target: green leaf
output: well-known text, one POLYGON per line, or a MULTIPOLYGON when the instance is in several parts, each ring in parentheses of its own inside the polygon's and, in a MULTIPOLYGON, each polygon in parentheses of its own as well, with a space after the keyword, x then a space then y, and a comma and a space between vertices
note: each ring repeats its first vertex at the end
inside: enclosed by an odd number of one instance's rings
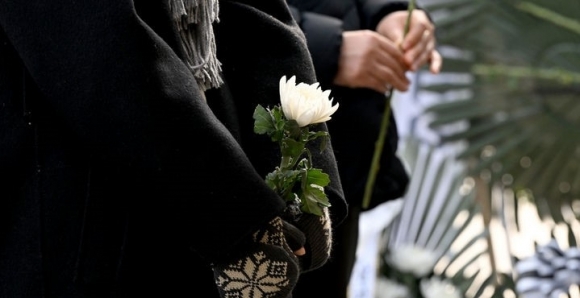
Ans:
POLYGON ((325 207, 330 207, 330 204, 326 195, 322 187, 312 184, 304 184, 303 182, 301 194, 299 195, 301 202, 301 211, 321 216, 323 215, 322 208, 325 207))
POLYGON ((254 121, 255 119, 254 126, 254 132, 258 134, 266 134, 271 135, 275 130, 275 126, 272 115, 271 116, 270 112, 260 105, 257 105, 254 111, 253 116, 254 121))
POLYGON ((284 156, 288 156, 293 158, 293 160, 297 160, 304 151, 305 145, 303 142, 300 142, 290 138, 286 138, 282 141, 281 148, 281 154, 284 156))
POLYGON ((285 133, 285 126, 286 120, 282 110, 279 106, 275 106, 275 107, 271 109, 270 113, 272 118, 274 128, 274 132, 270 135, 273 142, 279 142, 284 139, 285 133))
POLYGON ((331 207, 329 201, 324 191, 324 186, 328 185, 330 181, 329 176, 321 171, 320 169, 314 169, 310 168, 303 171, 302 174, 302 182, 300 191, 298 195, 301 201, 301 208, 303 212, 310 213, 317 215, 322 215, 322 207, 331 207))
POLYGON ((307 171, 307 184, 313 184, 318 185, 323 187, 327 186, 330 182, 330 180, 329 175, 323 172, 319 169, 312 168, 307 171))
POLYGON ((290 201, 294 200, 294 195, 293 190, 296 183, 300 181, 301 176, 300 171, 294 170, 289 170, 281 171, 278 167, 276 170, 270 173, 266 176, 265 180, 269 187, 275 191, 286 201, 290 201))
POLYGON ((281 187, 281 178, 278 170, 274 170, 276 171, 271 172, 266 175, 265 180, 269 187, 278 193, 280 193, 281 187))

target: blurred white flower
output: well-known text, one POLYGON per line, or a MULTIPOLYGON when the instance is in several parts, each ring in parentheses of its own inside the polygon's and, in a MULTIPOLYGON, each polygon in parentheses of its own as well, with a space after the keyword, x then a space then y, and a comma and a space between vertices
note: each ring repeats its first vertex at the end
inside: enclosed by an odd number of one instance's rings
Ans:
POLYGON ((436 255, 433 252, 421 247, 410 244, 406 244, 393 248, 387 256, 387 261, 398 270, 402 272, 411 273, 416 277, 421 278, 432 272, 437 259, 436 255))
POLYGON ((383 277, 379 277, 376 282, 375 295, 376 298, 406 298, 410 297, 410 293, 408 288, 401 284, 391 280, 383 277))
POLYGON ((331 119, 331 115, 338 109, 339 104, 332 106, 332 99, 329 98, 331 90, 322 91, 317 82, 311 85, 303 83, 296 84, 296 77, 292 76, 288 81, 285 75, 280 79, 280 99, 283 112, 287 119, 294 120, 298 123, 299 127, 303 127, 312 124, 325 122, 331 119))
POLYGON ((421 280, 420 284, 420 288, 422 295, 426 298, 460 298, 463 296, 459 291, 450 281, 442 279, 438 277, 433 277, 429 279, 425 279, 421 280))

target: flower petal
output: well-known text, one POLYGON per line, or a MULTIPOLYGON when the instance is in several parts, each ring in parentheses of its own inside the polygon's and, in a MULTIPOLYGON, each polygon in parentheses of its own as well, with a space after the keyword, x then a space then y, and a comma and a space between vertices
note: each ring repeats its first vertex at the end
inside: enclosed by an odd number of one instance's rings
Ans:
POLYGON ((318 83, 309 84, 303 83, 296 84, 296 77, 292 76, 288 81, 284 75, 280 81, 280 99, 283 112, 286 118, 290 120, 296 120, 300 127, 303 127, 310 124, 325 122, 331 119, 331 115, 338 109, 338 104, 333 106, 332 99, 330 99, 330 90, 323 91, 318 83))

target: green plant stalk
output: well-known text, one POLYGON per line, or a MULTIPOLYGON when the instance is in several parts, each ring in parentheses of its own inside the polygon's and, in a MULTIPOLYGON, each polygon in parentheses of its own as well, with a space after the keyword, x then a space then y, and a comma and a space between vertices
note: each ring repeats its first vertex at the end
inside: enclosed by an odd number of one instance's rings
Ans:
POLYGON ((367 181, 366 182, 362 205, 363 209, 368 208, 376 180, 376 176, 380 167, 379 163, 384 144, 386 137, 386 131, 388 130, 389 122, 389 117, 391 109, 391 105, 392 91, 386 98, 386 103, 380 129, 379 135, 375 143, 375 148, 367 181))
MULTIPOLYGON (((376 176, 380 167, 380 159, 388 129, 391 110, 391 101, 393 93, 392 86, 385 98, 385 108, 384 110, 380 128, 379 135, 375 144, 375 148, 368 176, 365 187, 365 190, 362 203, 362 208, 364 209, 368 208, 376 180, 376 176)), ((409 0, 408 14, 404 29, 404 37, 406 36, 409 30, 412 13, 415 7, 415 0, 409 0)))
POLYGON ((471 70, 472 73, 477 75, 491 77, 489 76, 520 78, 527 78, 549 80, 555 81, 565 85, 580 84, 580 73, 567 70, 560 68, 536 68, 521 66, 500 65, 484 64, 474 64, 471 70))
POLYGON ((415 9, 415 0, 410 0, 408 8, 408 13, 404 29, 404 37, 406 36, 409 30, 411 21, 411 17, 414 9, 415 9))
POLYGON ((580 35, 580 23, 576 20, 557 13, 543 7, 530 2, 522 2, 517 4, 516 3, 516 8, 552 23, 556 25, 572 31, 580 35))

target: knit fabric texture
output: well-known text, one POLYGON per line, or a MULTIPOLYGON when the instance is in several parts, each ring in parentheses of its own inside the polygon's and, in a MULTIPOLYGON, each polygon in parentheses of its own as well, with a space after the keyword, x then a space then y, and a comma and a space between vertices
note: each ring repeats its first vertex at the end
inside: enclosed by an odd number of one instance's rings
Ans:
POLYGON ((283 223, 281 218, 277 217, 268 224, 266 228, 254 233, 253 240, 256 245, 243 257, 226 264, 216 264, 213 269, 215 281, 221 296, 234 298, 285 298, 289 296, 297 281, 300 271, 298 261, 286 243, 283 233, 283 223))
POLYGON ((319 268, 325 264, 330 257, 333 243, 332 238, 331 221, 329 211, 327 207, 324 207, 322 216, 305 213, 301 215, 298 219, 293 222, 306 236, 306 248, 309 253, 304 257, 301 258, 301 266, 304 273, 319 268))

